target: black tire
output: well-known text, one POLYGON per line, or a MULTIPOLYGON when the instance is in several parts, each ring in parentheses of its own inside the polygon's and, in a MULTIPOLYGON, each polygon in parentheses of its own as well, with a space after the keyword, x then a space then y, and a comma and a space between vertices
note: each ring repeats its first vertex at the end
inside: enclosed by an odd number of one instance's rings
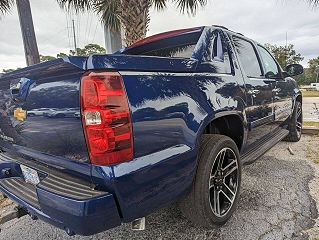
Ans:
POLYGON ((184 215, 193 223, 198 226, 210 228, 220 225, 222 225, 230 218, 237 206, 241 181, 241 165, 239 151, 234 141, 230 138, 226 136, 214 134, 206 134, 202 136, 198 159, 198 165, 191 192, 180 202, 179 206, 184 215), (221 171, 218 170, 218 160, 224 150, 224 161, 221 165, 221 171), (221 207, 218 215, 218 208, 215 208, 215 198, 213 194, 218 197, 221 207), (227 176, 226 177, 227 172, 224 167, 228 165, 230 170, 238 167, 227 176), (224 192, 228 192, 228 197, 233 201, 229 201, 224 194, 224 192), (230 184, 228 190, 223 184, 230 184), (234 161, 228 161, 232 158, 235 158, 234 161), (225 209, 221 208, 225 205, 225 209), (221 176, 223 173, 225 177, 221 176))
POLYGON ((302 123, 303 119, 302 112, 302 106, 301 102, 297 101, 296 102, 295 107, 289 123, 288 126, 289 133, 287 137, 285 137, 284 141, 291 142, 297 142, 301 139, 302 131, 302 123))

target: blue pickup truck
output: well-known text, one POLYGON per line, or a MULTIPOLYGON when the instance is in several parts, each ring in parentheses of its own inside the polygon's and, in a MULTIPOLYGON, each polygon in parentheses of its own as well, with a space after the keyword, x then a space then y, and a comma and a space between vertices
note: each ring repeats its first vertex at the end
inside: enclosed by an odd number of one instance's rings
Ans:
POLYGON ((241 179, 241 166, 254 161, 281 140, 300 141, 302 125, 302 97, 295 80, 291 77, 303 73, 302 65, 292 64, 283 71, 271 54, 261 45, 239 34, 218 25, 172 31, 152 36, 110 55, 94 55, 87 57, 68 57, 39 64, 4 75, 0 79, 0 191, 13 200, 34 219, 39 218, 66 231, 70 235, 91 235, 143 217, 171 203, 178 202, 183 213, 196 225, 210 227, 223 224, 230 218, 238 202, 241 179))

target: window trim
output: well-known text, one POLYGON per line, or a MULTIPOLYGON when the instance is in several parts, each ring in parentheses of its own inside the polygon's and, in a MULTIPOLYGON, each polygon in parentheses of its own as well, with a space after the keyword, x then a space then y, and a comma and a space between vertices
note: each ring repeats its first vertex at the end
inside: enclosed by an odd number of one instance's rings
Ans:
POLYGON ((263 62, 262 61, 258 51, 256 47, 256 43, 253 41, 242 36, 236 35, 237 34, 232 34, 231 36, 232 44, 233 42, 235 52, 239 62, 240 62, 241 69, 244 70, 245 74, 246 77, 252 79, 264 79, 265 77, 263 62), (251 44, 256 55, 261 72, 261 75, 257 77, 258 76, 248 76, 242 66, 241 60, 240 60, 237 49, 234 43, 234 37, 238 38, 251 44))

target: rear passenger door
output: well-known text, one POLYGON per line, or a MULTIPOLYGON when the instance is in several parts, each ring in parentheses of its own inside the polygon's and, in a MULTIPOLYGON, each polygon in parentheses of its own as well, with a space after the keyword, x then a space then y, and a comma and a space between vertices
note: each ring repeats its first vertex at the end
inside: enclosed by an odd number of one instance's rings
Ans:
POLYGON ((261 65, 261 62, 258 56, 255 44, 248 40, 238 36, 233 36, 232 38, 237 54, 238 59, 240 63, 243 77, 245 82, 246 96, 246 101, 247 105, 245 109, 249 129, 247 139, 246 147, 256 142, 271 132, 275 129, 274 118, 273 91, 275 80, 267 79, 264 75, 263 69, 261 65))

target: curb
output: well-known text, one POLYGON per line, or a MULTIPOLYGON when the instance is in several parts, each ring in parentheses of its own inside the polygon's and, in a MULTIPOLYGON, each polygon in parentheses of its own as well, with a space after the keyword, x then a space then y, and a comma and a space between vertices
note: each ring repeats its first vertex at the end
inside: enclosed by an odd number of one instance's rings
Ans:
POLYGON ((315 127, 303 127, 302 130, 302 134, 311 135, 319 135, 319 128, 315 127))

